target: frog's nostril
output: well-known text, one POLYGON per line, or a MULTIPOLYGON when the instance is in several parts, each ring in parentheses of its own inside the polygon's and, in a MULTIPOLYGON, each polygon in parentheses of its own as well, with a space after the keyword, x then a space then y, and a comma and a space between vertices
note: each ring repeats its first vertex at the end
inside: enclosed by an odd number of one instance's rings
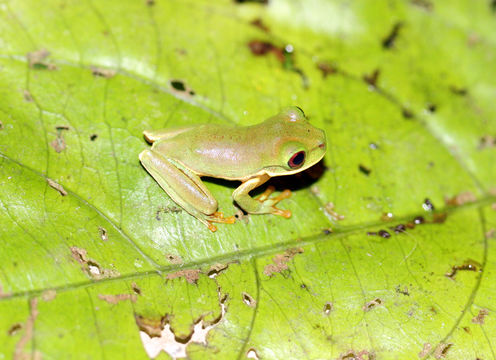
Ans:
POLYGON ((326 145, 325 143, 321 143, 317 146, 320 147, 318 148, 325 149, 326 145))

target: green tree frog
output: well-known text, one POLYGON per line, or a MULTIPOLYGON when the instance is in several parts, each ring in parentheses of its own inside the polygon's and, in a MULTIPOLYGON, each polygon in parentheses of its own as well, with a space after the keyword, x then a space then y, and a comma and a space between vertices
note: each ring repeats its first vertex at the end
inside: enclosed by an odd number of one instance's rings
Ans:
POLYGON ((290 196, 292 192, 285 190, 277 197, 269 197, 274 190, 272 186, 257 198, 252 198, 248 193, 273 177, 298 173, 312 166, 322 159, 326 150, 326 139, 324 131, 311 125, 299 107, 288 107, 276 115, 259 124, 247 127, 208 124, 158 130, 144 131, 145 140, 153 144, 151 148, 140 152, 139 159, 144 167, 170 197, 180 206, 203 223, 212 231, 217 231, 212 222, 231 223, 235 221, 234 216, 228 217, 217 211, 218 203, 201 180, 203 176, 233 180, 242 182, 232 195, 234 201, 249 214, 274 214, 289 218, 292 213, 288 210, 282 210, 275 206, 279 201, 290 196))

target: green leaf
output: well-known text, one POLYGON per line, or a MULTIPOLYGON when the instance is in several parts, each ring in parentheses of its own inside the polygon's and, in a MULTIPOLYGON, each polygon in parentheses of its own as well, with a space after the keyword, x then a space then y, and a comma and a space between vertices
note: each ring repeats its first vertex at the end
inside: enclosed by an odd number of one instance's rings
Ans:
MULTIPOLYGON (((496 67, 495 9, 492 1, 304 1, 124 1, 0 1, 0 358, 182 358, 340 359, 495 358, 496 204, 496 67), (215 234, 179 208, 140 165, 137 154, 147 147, 142 130, 205 123, 251 125, 259 122, 289 105, 303 107, 312 124, 326 131, 329 148, 323 163, 303 174, 279 178, 273 182, 279 190, 289 187, 294 195, 280 206, 293 211, 291 220, 268 215, 242 217, 233 225, 221 225, 215 234)), ((237 212, 230 195, 237 184, 209 178, 206 183, 227 215, 237 212)))

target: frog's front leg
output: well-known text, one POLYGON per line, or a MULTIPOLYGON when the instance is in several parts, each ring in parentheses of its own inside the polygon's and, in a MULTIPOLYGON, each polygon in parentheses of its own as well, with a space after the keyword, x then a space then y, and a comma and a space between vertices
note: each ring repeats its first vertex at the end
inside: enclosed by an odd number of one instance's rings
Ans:
POLYGON ((197 175, 174 160, 153 150, 145 150, 140 153, 139 157, 141 162, 145 168, 171 198, 176 203, 193 216, 205 224, 212 231, 216 231, 216 227, 210 222, 234 223, 234 217, 224 218, 222 214, 217 212, 218 203, 197 175))
POLYGON ((255 214, 264 214, 269 213, 287 218, 291 217, 291 211, 279 209, 275 205, 282 200, 291 196, 290 190, 285 190, 278 196, 271 198, 269 196, 274 190, 273 186, 269 186, 266 191, 257 198, 252 198, 249 194, 250 191, 261 185, 271 178, 265 174, 250 179, 242 183, 233 193, 233 199, 240 207, 248 213, 255 214))

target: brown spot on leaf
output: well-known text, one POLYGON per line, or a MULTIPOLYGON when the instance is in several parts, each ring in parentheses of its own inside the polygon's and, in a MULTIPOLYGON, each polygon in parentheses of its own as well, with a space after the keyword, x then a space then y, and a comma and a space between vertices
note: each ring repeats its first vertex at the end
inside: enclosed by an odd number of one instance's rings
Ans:
POLYGON ((432 345, 429 343, 424 343, 422 351, 418 353, 418 356, 419 358, 423 358, 429 354, 432 348, 432 345))
POLYGON ((446 221, 447 217, 447 213, 437 213, 433 215, 432 220, 431 222, 437 224, 444 223, 446 221))
POLYGON ((468 94, 468 90, 466 88, 462 88, 452 85, 449 89, 453 94, 461 96, 464 96, 468 94))
POLYGON ((234 0, 235 3, 253 3, 264 4, 268 4, 269 0, 234 0))
POLYGON ((137 298, 136 294, 125 294, 109 295, 105 295, 99 294, 98 297, 101 300, 105 301, 110 304, 116 304, 122 301, 125 301, 129 300, 134 303, 136 302, 137 298))
POLYGON ((65 140, 63 136, 63 131, 65 131, 69 130, 69 127, 64 125, 60 125, 55 127, 57 133, 56 137, 50 144, 58 154, 59 153, 66 149, 66 144, 65 140))
POLYGON ((414 114, 410 109, 404 108, 402 110, 402 116, 407 119, 410 119, 414 117, 414 114))
POLYGON ((110 78, 114 77, 116 74, 116 70, 98 67, 93 66, 91 67, 92 73, 93 75, 97 77, 110 78))
POLYGON ((265 55, 272 51, 275 47, 272 43, 258 40, 253 40, 248 43, 248 45, 252 53, 253 54, 257 56, 265 55))
POLYGON ((450 198, 445 198, 445 201, 446 205, 457 206, 476 201, 477 199, 475 195, 471 192, 470 191, 466 191, 454 196, 450 198))
POLYGON ((228 264, 216 263, 210 267, 207 273, 207 276, 211 278, 214 278, 223 271, 227 269, 228 268, 228 264))
POLYGON ((50 144, 53 149, 58 153, 62 152, 66 148, 66 144, 64 138, 61 136, 57 136, 50 144))
POLYGON ((14 360, 25 360, 34 357, 36 360, 37 355, 34 353, 28 354, 25 350, 31 350, 31 347, 25 348, 32 339, 34 334, 34 326, 36 319, 39 314, 38 309, 38 298, 32 298, 30 302, 30 313, 24 327, 25 330, 23 336, 19 340, 15 346, 13 357, 14 360))
POLYGON ((25 101, 29 102, 33 102, 33 98, 31 94, 28 90, 23 90, 23 96, 25 101))
POLYGON ((403 295, 408 296, 410 296, 410 294, 407 287, 405 285, 404 289, 401 289, 400 285, 397 285, 396 288, 396 292, 403 295))
POLYGON ((399 22, 395 24, 394 23, 393 27, 388 35, 383 39, 382 44, 383 48, 386 49, 390 49, 394 47, 395 43, 396 40, 399 34, 399 32, 403 25, 401 22, 399 22))
POLYGON ((378 306, 382 305, 383 302, 382 301, 380 298, 375 298, 375 299, 368 302, 362 308, 364 312, 367 312, 378 306))
POLYGON ((329 75, 335 74, 338 72, 338 68, 335 66, 329 63, 322 62, 317 64, 317 68, 321 71, 323 78, 325 78, 329 75))
POLYGON ((63 188, 64 187, 53 180, 49 178, 46 178, 48 185, 59 192, 61 194, 59 195, 65 196, 67 195, 67 191, 63 188))
POLYGON ((57 294, 56 290, 52 289, 48 289, 50 290, 46 290, 41 293, 41 299, 46 302, 47 302, 51 301, 55 299, 57 294))
POLYGON ((458 271, 471 271, 475 272, 478 271, 482 271, 480 263, 476 261, 471 259, 467 259, 464 263, 460 265, 453 265, 451 271, 445 274, 445 276, 454 279, 458 271))
POLYGON ((7 332, 9 336, 13 336, 19 332, 22 328, 23 325, 20 323, 15 323, 9 328, 7 332))
POLYGON ((394 218, 394 214, 390 212, 386 212, 388 213, 383 213, 381 216, 381 220, 387 222, 392 221, 394 218))
POLYGON ((137 325, 140 330, 144 332, 151 337, 160 337, 161 332, 165 325, 169 322, 168 315, 158 319, 154 318, 146 318, 140 315, 135 314, 135 320, 137 325))
POLYGON ((434 352, 434 357, 437 359, 441 359, 446 357, 446 355, 449 350, 453 345, 452 343, 440 343, 436 348, 434 352))
POLYGON ((377 82, 380 74, 380 70, 379 69, 375 69, 371 74, 367 74, 363 75, 363 80, 372 87, 376 88, 377 86, 377 82))
POLYGON ((255 307, 257 303, 255 299, 252 296, 245 292, 243 292, 242 295, 242 299, 244 303, 250 307, 255 307))
POLYGON ((267 33, 271 31, 270 30, 263 22, 262 19, 258 18, 255 19, 250 22, 251 26, 252 25, 267 33))
POLYGON ((2 285, 0 283, 0 299, 3 298, 11 296, 11 293, 7 292, 4 292, 2 285))
POLYGON ((472 323, 479 324, 484 324, 484 320, 487 315, 489 314, 489 310, 485 309, 480 309, 477 316, 473 317, 472 319, 472 323))
POLYGON ((288 269, 287 263, 296 255, 304 252, 303 248, 292 248, 287 250, 282 254, 278 254, 273 257, 273 263, 269 264, 264 267, 264 275, 271 276, 275 273, 279 273, 284 270, 288 269))
POLYGON ((173 206, 169 207, 159 206, 155 214, 155 219, 158 221, 162 220, 161 219, 160 215, 161 213, 165 214, 170 213, 178 213, 182 211, 179 207, 173 206))
POLYGON ((489 229, 485 234, 485 236, 487 239, 494 238, 496 235, 496 229, 492 228, 493 229, 489 229))
POLYGON ((375 354, 373 352, 369 352, 365 350, 360 351, 352 350, 351 350, 347 352, 343 354, 342 353, 338 359, 339 360, 375 360, 376 358, 375 354))
POLYGON ((45 49, 42 49, 37 51, 31 52, 26 55, 28 61, 29 67, 35 69, 39 69, 56 70, 57 66, 46 61, 46 59, 50 54, 50 52, 45 49))
POLYGON ((432 11, 434 6, 432 2, 429 0, 410 0, 410 2, 414 5, 419 7, 427 11, 432 11))
POLYGON ((337 213, 334 209, 335 209, 335 205, 331 202, 329 202, 325 204, 324 210, 332 219, 336 221, 340 221, 345 219, 345 216, 337 213))
POLYGON ((169 279, 173 279, 183 277, 190 283, 192 284, 196 284, 199 278, 200 272, 202 272, 198 269, 191 269, 189 270, 182 270, 172 273, 168 274, 166 278, 169 279))
POLYGON ((481 150, 489 148, 493 148, 496 147, 496 136, 489 135, 485 135, 480 138, 479 143, 478 149, 481 150))
POLYGON ((177 255, 171 254, 166 254, 166 258, 171 264, 178 265, 183 263, 183 261, 181 257, 177 255))
POLYGON ((364 165, 360 164, 359 165, 359 171, 363 173, 364 175, 369 176, 372 170, 364 165))
POLYGON ((90 140, 93 141, 95 141, 97 139, 98 135, 97 134, 93 134, 90 136, 90 140))
POLYGON ((72 247, 70 248, 72 256, 81 266, 82 271, 86 273, 91 279, 96 280, 100 280, 106 278, 110 278, 120 276, 120 274, 115 270, 102 268, 95 260, 91 259, 87 256, 87 251, 84 249, 76 247, 72 247))

